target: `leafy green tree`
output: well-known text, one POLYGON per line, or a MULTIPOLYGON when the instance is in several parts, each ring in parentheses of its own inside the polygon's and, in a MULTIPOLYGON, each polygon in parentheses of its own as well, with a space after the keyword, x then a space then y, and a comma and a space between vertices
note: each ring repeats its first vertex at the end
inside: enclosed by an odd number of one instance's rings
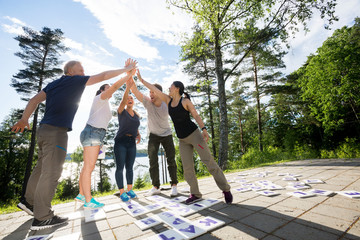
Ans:
MULTIPOLYGON (((203 31, 197 26, 195 26, 194 33, 191 38, 184 40, 184 44, 182 44, 181 53, 181 61, 187 62, 183 71, 190 75, 191 79, 194 83, 194 85, 188 87, 189 92, 197 93, 195 97, 205 98, 201 105, 201 109, 207 108, 206 115, 209 120, 207 124, 211 133, 212 141, 211 147, 212 146, 213 155, 216 159, 216 144, 214 140, 215 136, 215 130, 213 112, 214 105, 211 98, 216 94, 212 87, 215 83, 214 67, 215 65, 214 58, 214 54, 211 52, 213 48, 211 47, 212 43, 209 38, 205 36, 203 31)), ((200 114, 204 112, 205 111, 201 111, 200 114)))
MULTIPOLYGON (((63 32, 59 29, 52 30, 49 28, 45 27, 39 32, 31 29, 27 27, 23 27, 24 33, 14 38, 19 42, 20 52, 15 53, 26 67, 13 76, 12 82, 10 85, 22 96, 21 100, 28 101, 30 96, 36 95, 46 84, 50 80, 62 73, 62 70, 58 67, 61 62, 59 59, 60 53, 69 50, 62 44, 63 36, 63 32)), ((22 196, 24 196, 28 179, 30 175, 31 167, 32 166, 36 142, 36 132, 38 120, 39 110, 43 111, 44 105, 40 103, 38 107, 35 111, 33 117, 31 135, 31 139, 28 154, 23 187, 22 196)))
POLYGON ((302 91, 302 98, 310 101, 311 114, 321 123, 327 134, 332 135, 340 131, 355 136, 359 136, 360 132, 360 72, 360 18, 355 18, 355 24, 351 27, 344 27, 335 31, 333 35, 326 40, 320 48, 318 48, 316 54, 310 57, 302 75, 298 80, 302 91))
POLYGON ((21 110, 12 110, 9 116, 5 117, 4 121, 0 124, 0 150, 0 202, 7 202, 18 197, 21 193, 21 189, 24 177, 25 170, 25 166, 22 159, 26 159, 28 152, 27 147, 30 141, 30 132, 27 131, 23 133, 25 136, 20 136, 10 131, 11 126, 13 126, 21 116, 21 110))
MULTIPOLYGON (((259 150, 263 152, 263 133, 262 110, 260 101, 265 94, 265 90, 270 85, 274 83, 281 74, 278 70, 285 67, 282 59, 285 53, 282 49, 278 41, 271 39, 266 39, 266 38, 252 49, 242 63, 246 66, 245 72, 252 72, 252 76, 243 78, 243 82, 253 82, 254 86, 253 94, 252 94, 255 99, 257 112, 258 140, 259 150)), ((260 29, 255 25, 255 21, 253 20, 247 23, 244 29, 236 29, 233 31, 235 40, 242 43, 234 46, 234 56, 238 55, 246 51, 248 43, 252 41, 254 37, 260 34, 260 29)))
POLYGON ((133 187, 135 188, 133 189, 140 189, 144 187, 145 187, 146 184, 144 180, 140 175, 139 173, 136 179, 133 187))
POLYGON ((214 45, 213 49, 215 58, 215 71, 217 79, 219 102, 220 124, 219 159, 219 166, 225 170, 228 156, 228 128, 227 101, 225 89, 226 80, 233 76, 233 73, 246 56, 260 43, 269 38, 277 38, 286 39, 291 32, 297 31, 297 25, 303 24, 306 28, 306 23, 312 16, 314 9, 318 9, 323 17, 328 16, 329 23, 337 19, 334 15, 335 0, 326 0, 322 1, 310 0, 306 1, 300 0, 291 1, 287 0, 280 2, 273 0, 260 1, 254 0, 237 1, 231 0, 168 0, 169 4, 185 10, 189 13, 204 30, 210 38, 214 45), (230 47, 240 43, 235 41, 231 36, 232 30, 236 27, 242 26, 252 19, 255 19, 258 25, 262 25, 261 30, 248 45, 246 49, 235 61, 231 66, 225 66, 223 58, 225 51, 230 47))

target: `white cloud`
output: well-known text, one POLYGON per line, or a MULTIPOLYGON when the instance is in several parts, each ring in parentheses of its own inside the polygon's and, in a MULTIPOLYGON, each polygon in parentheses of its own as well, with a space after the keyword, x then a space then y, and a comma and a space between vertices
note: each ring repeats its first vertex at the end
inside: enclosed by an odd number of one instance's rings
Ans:
POLYGON ((69 38, 65 38, 64 41, 65 46, 71 48, 73 50, 75 49, 80 51, 83 50, 83 45, 80 43, 73 40, 69 38))
POLYGON ((26 24, 20 20, 19 19, 8 16, 5 16, 4 19, 10 20, 11 24, 3 24, 1 25, 4 31, 11 34, 20 35, 24 34, 24 32, 22 28, 24 26, 26 26, 26 24))
POLYGON ((151 61, 162 58, 157 47, 151 45, 151 40, 160 40, 165 42, 170 45, 174 45, 179 43, 179 37, 177 34, 181 32, 189 32, 193 24, 191 18, 175 8, 176 14, 174 14, 167 8, 166 1, 153 0, 123 1, 109 0, 105 3, 100 1, 92 0, 74 0, 83 4, 100 22, 100 26, 103 30, 105 35, 110 39, 112 46, 122 51, 135 58, 142 58, 151 61))

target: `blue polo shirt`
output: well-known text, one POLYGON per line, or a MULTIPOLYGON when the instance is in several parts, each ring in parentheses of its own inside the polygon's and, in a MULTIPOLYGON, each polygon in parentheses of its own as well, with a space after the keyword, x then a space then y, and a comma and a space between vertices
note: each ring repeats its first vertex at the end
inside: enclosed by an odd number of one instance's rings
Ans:
POLYGON ((43 118, 39 124, 47 124, 59 127, 64 127, 68 128, 68 132, 72 130, 72 123, 75 115, 77 111, 82 94, 86 86, 86 83, 91 76, 63 76, 59 79, 55 80, 47 85, 43 90, 46 94, 46 102, 45 113, 43 118))

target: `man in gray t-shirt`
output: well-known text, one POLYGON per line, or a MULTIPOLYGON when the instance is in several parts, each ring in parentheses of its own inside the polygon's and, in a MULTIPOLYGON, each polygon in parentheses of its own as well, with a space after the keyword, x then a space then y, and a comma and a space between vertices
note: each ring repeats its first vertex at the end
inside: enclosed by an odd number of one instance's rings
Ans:
MULTIPOLYGON (((172 136, 172 132, 169 124, 168 113, 168 107, 166 103, 160 100, 156 94, 152 91, 150 91, 150 97, 144 96, 137 88, 135 83, 131 89, 131 90, 138 100, 143 103, 144 106, 147 110, 149 136, 148 147, 148 151, 150 167, 149 171, 153 187, 146 195, 148 196, 158 194, 160 193, 160 188, 158 154, 160 143, 164 148, 167 160, 169 174, 171 179, 171 191, 170 196, 172 197, 177 196, 178 192, 177 191, 177 167, 175 159, 175 150, 172 136)), ((158 89, 162 91, 162 87, 158 84, 154 84, 158 89)))

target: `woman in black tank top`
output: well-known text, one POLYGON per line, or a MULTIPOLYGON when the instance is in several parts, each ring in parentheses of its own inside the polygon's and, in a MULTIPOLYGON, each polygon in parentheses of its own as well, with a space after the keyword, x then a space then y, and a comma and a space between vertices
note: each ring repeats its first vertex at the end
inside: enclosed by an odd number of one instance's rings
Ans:
POLYGON ((226 203, 231 204, 233 199, 230 191, 230 187, 222 171, 215 161, 206 142, 210 139, 205 126, 201 118, 190 100, 190 96, 184 92, 184 85, 179 81, 174 81, 169 90, 169 95, 163 93, 153 85, 142 79, 142 78, 138 70, 137 75, 139 80, 150 90, 155 92, 160 99, 168 104, 169 114, 174 124, 176 134, 179 139, 179 146, 181 159, 183 166, 185 180, 186 180, 190 187, 190 197, 184 202, 188 205, 201 200, 202 195, 200 192, 194 168, 194 164, 193 153, 194 149, 199 153, 200 158, 214 178, 217 185, 223 192, 226 203), (190 113, 201 129, 202 133, 195 123, 190 118, 190 113), (185 98, 181 97, 184 93, 185 98))

